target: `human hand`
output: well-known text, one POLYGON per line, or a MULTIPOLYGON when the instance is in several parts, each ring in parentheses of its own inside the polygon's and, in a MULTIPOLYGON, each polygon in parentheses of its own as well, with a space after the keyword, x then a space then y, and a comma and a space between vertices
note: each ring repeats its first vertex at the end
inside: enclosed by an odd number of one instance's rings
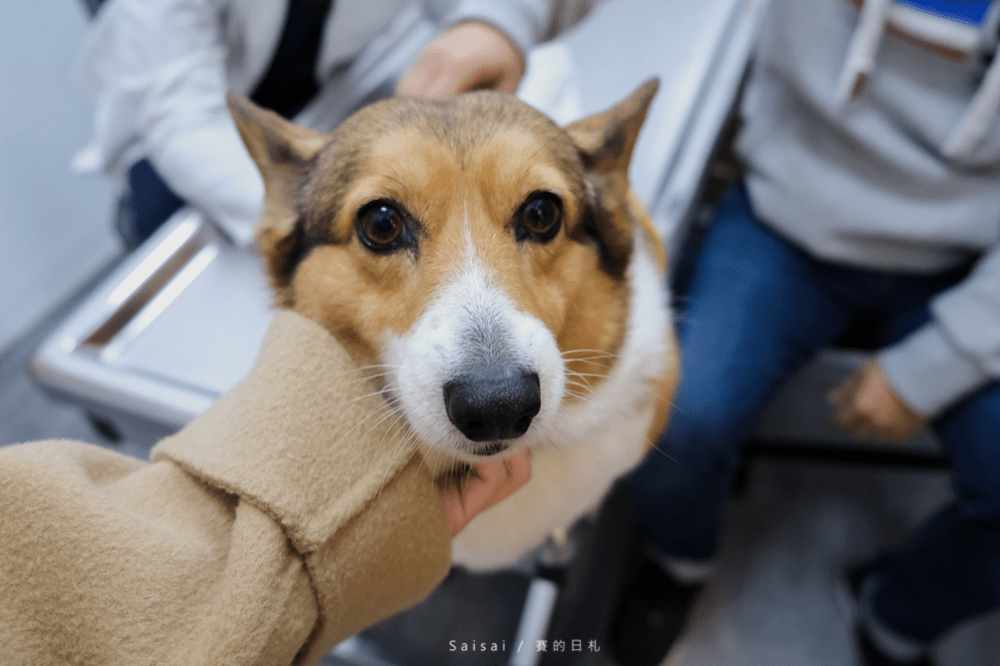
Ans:
POLYGON ((516 46, 500 31, 489 24, 477 21, 467 21, 455 25, 441 34, 423 50, 397 84, 396 94, 440 98, 471 90, 487 88, 509 93, 515 93, 525 68, 524 57, 516 46))
POLYGON ((876 359, 870 357, 838 387, 829 393, 828 399, 837 409, 833 418, 836 424, 857 436, 869 437, 880 440, 901 442, 910 438, 925 425, 926 419, 909 408, 893 390, 876 359))
POLYGON ((505 460, 474 465, 480 478, 470 480, 461 493, 457 490, 451 490, 443 494, 442 498, 452 535, 457 535, 478 514, 507 498, 518 489, 527 483, 531 476, 531 451, 526 449, 505 460))

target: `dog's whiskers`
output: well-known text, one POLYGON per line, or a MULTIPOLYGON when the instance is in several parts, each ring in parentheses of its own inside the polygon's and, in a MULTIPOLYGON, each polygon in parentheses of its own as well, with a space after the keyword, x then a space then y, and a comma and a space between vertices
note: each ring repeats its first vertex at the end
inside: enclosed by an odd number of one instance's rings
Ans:
POLYGON ((365 434, 370 432, 387 418, 396 414, 394 410, 383 402, 379 407, 373 410, 360 419, 349 429, 342 434, 332 445, 337 445, 356 430, 374 417, 382 416, 373 424, 372 424, 365 434))
POLYGON ((388 374, 383 368, 391 370, 397 367, 388 365, 370 365, 355 368, 348 370, 333 378, 333 381, 347 380, 342 383, 347 387, 352 387, 358 384, 384 379, 388 374), (346 378, 354 374, 362 374, 362 376, 351 379, 346 378))
POLYGON ((595 374, 587 374, 568 371, 566 379, 566 386, 578 388, 580 390, 573 394, 571 387, 567 389, 567 394, 572 395, 580 395, 578 394, 591 395, 595 391, 592 382, 586 378, 591 377, 603 378, 603 375, 595 374))
POLYGON ((611 406, 604 401, 600 401, 594 398, 593 393, 589 386, 581 385, 568 379, 567 385, 580 387, 586 389, 586 392, 582 391, 575 391, 571 389, 566 389, 566 394, 579 400, 584 403, 601 409, 622 419, 626 418, 625 414, 620 410, 611 406))
POLYGON ((355 373, 365 373, 363 379, 385 378, 392 371, 400 369, 398 365, 380 364, 370 364, 372 365, 361 366, 353 370, 345 372, 344 375, 355 373))
POLYGON ((339 409, 355 403, 375 397, 379 397, 384 395, 383 390, 377 390, 366 394, 361 395, 344 402, 337 405, 336 409, 339 409))
POLYGON ((577 399, 589 405, 597 407, 605 407, 602 405, 597 401, 593 399, 590 395, 580 392, 567 391, 567 395, 577 399))
MULTIPOLYGON (((400 427, 400 431, 404 435, 396 442, 396 447, 389 459, 378 490, 377 497, 381 497, 381 493, 384 488, 389 472, 392 468, 397 457, 400 453, 409 449, 409 444, 416 439, 415 435, 412 430, 409 430, 402 418, 398 418, 387 430, 378 446, 380 448, 394 428, 400 427)), ((398 432, 393 438, 399 438, 398 432)))
POLYGON ((661 449, 656 442, 651 443, 647 437, 645 440, 650 449, 650 452, 654 451, 665 457, 672 462, 676 463, 680 462, 678 460, 661 449))
POLYGON ((582 353, 588 353, 596 355, 611 356, 617 356, 617 355, 606 350, 585 348, 575 348, 573 349, 567 350, 560 352, 564 356, 569 354, 582 353))
POLYGON ((565 450, 556 440, 551 434, 545 432, 540 438, 545 447, 561 453, 565 450))
POLYGON ((572 376, 579 377, 585 377, 606 378, 607 376, 606 374, 596 373, 583 373, 575 371, 568 371, 572 376))
MULTIPOLYGON (((404 422, 403 420, 396 410, 390 405, 386 404, 383 409, 377 410, 384 413, 372 426, 372 430, 391 418, 395 418, 396 420, 389 429, 393 428, 398 423, 404 422)), ((383 435, 383 442, 385 438, 383 435)))
POLYGON ((576 363, 591 365, 609 372, 611 364, 618 356, 614 354, 600 352, 600 353, 591 353, 599 350, 575 350, 567 352, 563 352, 562 357, 565 363, 568 372, 575 372, 569 369, 569 365, 576 363), (591 355, 583 356, 572 356, 572 354, 581 354, 588 353, 591 355))

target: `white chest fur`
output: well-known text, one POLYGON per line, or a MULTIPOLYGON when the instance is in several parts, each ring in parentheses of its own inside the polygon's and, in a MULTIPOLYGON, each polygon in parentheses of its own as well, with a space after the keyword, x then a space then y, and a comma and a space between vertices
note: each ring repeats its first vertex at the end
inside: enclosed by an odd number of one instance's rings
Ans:
POLYGON ((675 362, 667 289, 651 252, 644 245, 648 240, 640 231, 637 235, 636 253, 628 271, 630 294, 627 333, 611 373, 585 398, 561 409, 555 419, 553 433, 547 438, 550 443, 535 449, 531 480, 510 498, 479 515, 453 541, 453 561, 472 570, 487 570, 511 565, 539 545, 554 531, 568 526, 597 506, 615 480, 638 464, 649 446, 648 435, 661 396, 656 395, 658 380, 675 370, 668 365, 675 362))

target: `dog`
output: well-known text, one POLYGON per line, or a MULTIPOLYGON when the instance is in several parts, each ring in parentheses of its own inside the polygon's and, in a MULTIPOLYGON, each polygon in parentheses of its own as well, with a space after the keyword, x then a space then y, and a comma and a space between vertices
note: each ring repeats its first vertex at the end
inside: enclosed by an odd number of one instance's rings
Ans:
POLYGON ((347 349, 385 400, 386 414, 410 428, 442 484, 475 463, 503 457, 527 447, 533 451, 531 480, 510 498, 478 515, 453 541, 453 561, 475 571, 507 567, 597 506, 614 481, 639 463, 665 425, 679 370, 666 284, 664 250, 645 210, 629 189, 628 168, 634 144, 659 83, 653 78, 611 109, 562 127, 513 96, 484 90, 442 100, 394 97, 360 109, 328 135, 297 126, 233 93, 227 100, 241 136, 265 181, 265 207, 255 236, 279 307, 290 308, 324 326, 347 349))

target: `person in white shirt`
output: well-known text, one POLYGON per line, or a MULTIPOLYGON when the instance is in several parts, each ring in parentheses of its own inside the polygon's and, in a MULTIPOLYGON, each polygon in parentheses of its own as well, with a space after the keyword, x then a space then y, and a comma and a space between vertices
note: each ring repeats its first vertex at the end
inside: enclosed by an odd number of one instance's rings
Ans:
POLYGON ((547 35, 557 16, 569 3, 558 0, 253 0, 109 0, 99 10, 81 62, 84 82, 96 101, 94 140, 73 160, 77 172, 102 172, 116 181, 124 192, 117 223, 126 247, 135 247, 184 202, 205 214, 239 245, 249 244, 262 203, 263 183, 240 140, 225 103, 226 92, 234 90, 301 124, 328 132, 360 105, 391 95, 398 81, 401 93, 441 97, 480 86, 514 92, 524 71, 526 50, 547 35))

